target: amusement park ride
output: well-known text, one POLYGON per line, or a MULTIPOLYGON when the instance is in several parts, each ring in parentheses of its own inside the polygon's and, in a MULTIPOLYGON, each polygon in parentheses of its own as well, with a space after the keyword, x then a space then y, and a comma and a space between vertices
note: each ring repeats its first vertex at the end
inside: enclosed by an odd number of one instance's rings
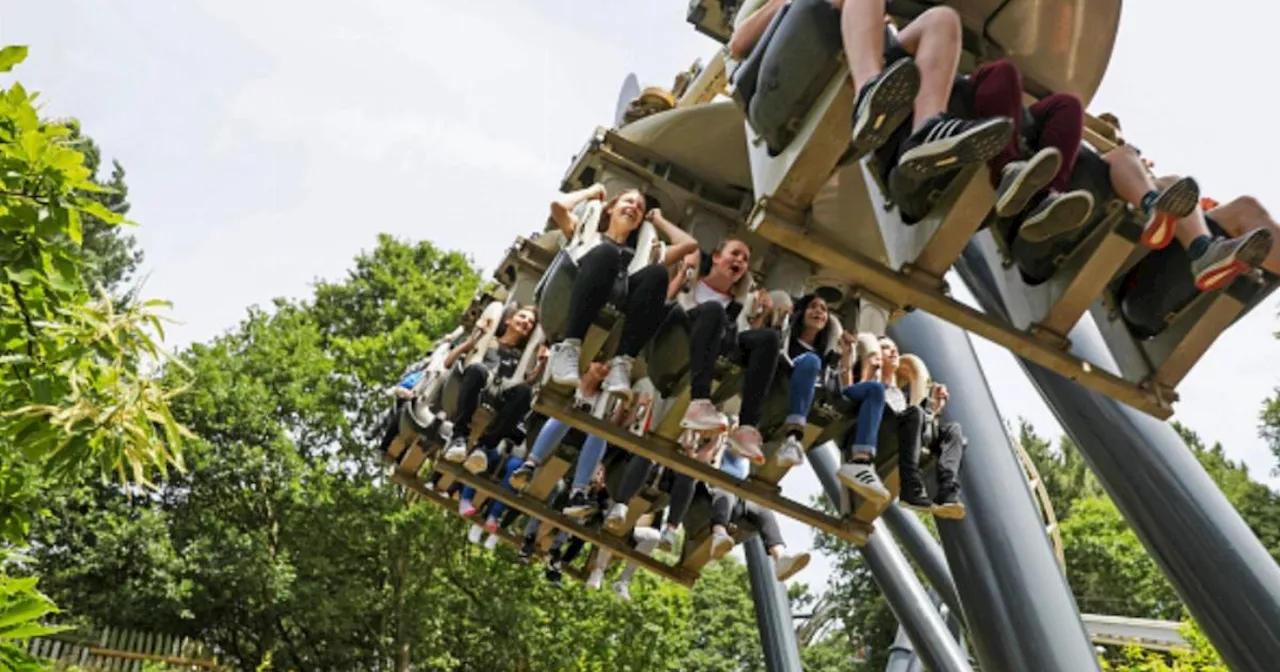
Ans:
MULTIPOLYGON (((967 517, 938 522, 941 546, 898 504, 877 506, 850 493, 835 477, 834 441, 849 428, 841 397, 819 393, 803 440, 833 506, 825 511, 784 496, 777 482, 787 473, 772 459, 784 437, 785 390, 768 398, 761 427, 768 461, 742 482, 691 455, 702 439, 682 432, 679 421, 689 403, 688 335, 665 327, 637 362, 635 398, 627 409, 609 398, 587 411, 575 406, 573 392, 546 381, 538 389, 532 410, 576 429, 520 492, 508 489, 493 475, 439 459, 445 421, 456 403, 458 370, 443 367, 446 340, 400 417, 400 434, 388 453, 394 480, 422 498, 457 513, 448 486, 457 481, 523 515, 541 521, 542 551, 558 528, 622 560, 689 587, 712 557, 709 503, 698 498, 684 521, 685 539, 674 565, 635 549, 627 536, 641 515, 665 508, 668 496, 654 480, 631 501, 623 528, 585 524, 558 511, 549 500, 573 464, 585 432, 616 447, 860 546, 915 652, 934 670, 1098 670, 1090 639, 1111 644, 1137 636, 1156 648, 1181 642, 1165 625, 1080 615, 1060 569, 1053 513, 1004 429, 964 331, 986 338, 1016 354, 1111 495, 1233 670, 1267 670, 1280 658, 1280 571, 1164 420, 1173 413, 1179 384, 1221 333, 1275 289, 1280 278, 1257 269, 1171 313, 1157 336, 1139 339, 1127 326, 1117 302, 1118 283, 1148 252, 1139 242, 1145 220, 1114 195, 1097 201, 1088 231, 1055 256, 1048 277, 1033 284, 1018 270, 996 215, 986 166, 965 167, 932 192, 928 216, 906 227, 880 180, 873 156, 857 156, 849 145, 853 92, 838 37, 812 29, 814 12, 835 12, 821 0, 794 0, 750 56, 735 63, 726 46, 678 77, 672 90, 627 85, 615 126, 595 130, 563 176, 562 192, 603 184, 610 194, 636 186, 706 250, 730 235, 746 240, 753 250, 750 273, 759 285, 794 297, 812 291, 825 299, 846 330, 893 336, 904 350, 919 354, 954 393, 944 415, 963 424, 970 444, 962 477, 967 517), (901 541, 952 614, 963 621, 974 659, 948 628, 895 541, 901 541), (952 297, 946 276, 955 269, 981 305, 974 308, 952 297)), ((893 0, 887 7, 900 24, 939 3, 957 9, 964 25, 962 73, 1001 57, 1019 66, 1028 98, 1068 91, 1088 105, 1106 70, 1120 18, 1120 0, 952 0, 940 3, 893 0)), ((477 297, 461 322, 462 334, 487 324, 489 340, 506 309, 537 304, 540 322, 514 378, 536 369, 539 346, 557 341, 564 328, 577 251, 591 246, 590 233, 569 240, 550 223, 543 232, 516 241, 495 273, 496 286, 477 297)), ((748 525, 731 529, 746 549, 769 670, 799 670, 798 650, 784 591, 762 567, 767 558, 748 525)), ((698 31, 723 44, 761 0, 691 0, 687 19, 698 31)), ((605 359, 617 345, 621 315, 606 309, 583 341, 582 361, 605 359)), ((742 388, 742 370, 724 358, 717 366, 713 401, 732 405, 742 388)), ((1088 115, 1084 139, 1100 153, 1124 142, 1117 128, 1088 115)), ((876 465, 887 488, 898 494, 896 455, 885 454, 876 465)), ((600 206, 586 203, 577 212, 589 232, 600 206)), ((635 249, 647 250, 658 234, 646 223, 635 249)), ((609 485, 621 479, 621 459, 605 465, 609 485)), ((521 539, 502 528, 498 537, 518 546, 521 539)))

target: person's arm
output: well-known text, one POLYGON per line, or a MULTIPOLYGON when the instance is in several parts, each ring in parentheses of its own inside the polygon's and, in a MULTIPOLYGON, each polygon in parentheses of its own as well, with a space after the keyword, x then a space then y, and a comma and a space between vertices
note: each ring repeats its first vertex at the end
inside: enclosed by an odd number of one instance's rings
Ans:
POLYGON ((451 367, 462 357, 471 351, 482 337, 487 329, 487 325, 482 322, 476 326, 471 335, 462 343, 451 350, 445 359, 444 366, 447 369, 451 367))
POLYGON ((659 234, 668 239, 670 243, 661 262, 665 266, 671 267, 675 265, 683 258, 698 250, 698 242, 694 237, 665 219, 662 215, 660 209, 656 208, 648 212, 647 219, 653 223, 659 234))
POLYGON ((853 369, 855 357, 854 356, 854 344, 855 338, 849 332, 845 332, 842 336, 841 343, 841 354, 839 366, 841 388, 846 388, 854 384, 853 369))
POLYGON ((552 219, 567 239, 573 237, 579 222, 573 211, 576 206, 584 201, 594 198, 604 201, 607 195, 603 184, 597 183, 590 187, 561 195, 561 197, 552 201, 550 207, 552 219))
POLYGON ((755 11, 735 29, 728 43, 731 57, 737 60, 741 60, 747 57, 753 50, 767 28, 782 7, 786 4, 788 0, 769 0, 766 4, 755 11))

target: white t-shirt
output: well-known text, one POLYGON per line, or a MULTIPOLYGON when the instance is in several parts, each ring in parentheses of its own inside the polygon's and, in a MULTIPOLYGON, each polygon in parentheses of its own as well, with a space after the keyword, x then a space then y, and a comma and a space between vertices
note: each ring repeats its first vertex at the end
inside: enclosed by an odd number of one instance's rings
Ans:
POLYGON ((900 413, 904 412, 907 406, 907 401, 904 392, 900 387, 894 386, 886 386, 885 393, 885 397, 886 405, 896 413, 900 413))
POLYGON ((731 301, 731 296, 714 289, 705 282, 700 280, 696 285, 694 289, 694 300, 697 305, 701 305, 708 302, 714 302, 718 303, 722 306, 727 307, 731 301))

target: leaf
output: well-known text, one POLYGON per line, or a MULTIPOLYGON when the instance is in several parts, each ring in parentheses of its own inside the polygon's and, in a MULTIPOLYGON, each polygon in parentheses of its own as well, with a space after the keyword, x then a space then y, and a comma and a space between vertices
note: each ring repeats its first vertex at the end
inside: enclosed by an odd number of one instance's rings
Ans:
POLYGON ((74 209, 68 209, 68 222, 67 235, 78 245, 83 244, 83 235, 80 215, 78 211, 74 209))
POLYGON ((26 58, 28 54, 28 46, 8 46, 0 50, 0 72, 7 72, 11 71, 13 67, 23 62, 26 58))
MULTIPOLYGON (((12 625, 35 620, 56 609, 50 601, 37 593, 36 596, 25 598, 0 612, 0 628, 6 628, 12 625)), ((0 630, 0 637, 4 632, 0 630)))
POLYGON ((39 637, 72 629, 64 626, 58 626, 44 625, 32 622, 24 625, 20 625, 8 630, 0 630, 0 639, 25 639, 35 637, 39 637))
POLYGON ((27 269, 20 271, 16 271, 7 268, 5 271, 9 280, 21 286, 29 286, 36 277, 37 273, 35 269, 27 269))

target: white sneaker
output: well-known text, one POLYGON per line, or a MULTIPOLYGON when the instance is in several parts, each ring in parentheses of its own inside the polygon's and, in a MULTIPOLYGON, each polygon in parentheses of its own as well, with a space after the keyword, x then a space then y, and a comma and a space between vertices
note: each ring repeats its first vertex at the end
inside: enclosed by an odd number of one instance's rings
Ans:
POLYGON ((714 531, 712 537, 710 555, 713 560, 719 560, 732 550, 735 544, 734 538, 726 532, 718 531, 714 531))
POLYGON ((731 452, 758 465, 764 464, 766 459, 761 448, 763 441, 760 432, 753 426, 739 426, 730 433, 728 439, 728 447, 731 452))
POLYGON ((804 463, 805 459, 804 449, 803 445, 799 439, 793 436, 788 436, 778 451, 776 457, 778 466, 782 468, 790 468, 804 463))
POLYGON ((632 357, 622 356, 617 356, 611 359, 610 368, 603 385, 603 389, 606 394, 617 396, 630 400, 633 394, 631 376, 633 361, 632 357))
POLYGON ((461 437, 457 437, 450 441, 446 450, 442 458, 447 462, 454 463, 461 463, 467 458, 467 448, 465 438, 461 437))
POLYGON ((698 399, 690 403, 681 421, 681 428, 697 431, 725 431, 728 427, 728 419, 718 411, 709 399, 698 399))
POLYGON ((599 590, 602 584, 604 576, 604 569, 593 569, 590 573, 586 582, 587 587, 593 590, 599 590))
POLYGON ((605 521, 605 528, 609 531, 615 534, 622 534, 628 515, 628 508, 626 504, 620 502, 614 504, 609 511, 605 521))
POLYGON ((473 525, 470 529, 467 536, 468 541, 473 544, 480 544, 482 536, 484 532, 483 527, 479 525, 473 525))
POLYGON ((629 583, 619 581, 612 584, 612 589, 615 595, 622 600, 628 602, 631 600, 631 596, 629 592, 629 583))
POLYGON ((780 557, 775 559, 775 575, 778 581, 785 581, 801 571, 809 564, 810 558, 809 553, 805 552, 798 554, 784 554, 780 557))
POLYGON ((463 465, 465 469, 473 474, 479 474, 485 471, 488 467, 488 461, 484 449, 476 448, 467 456, 463 465))
POLYGON ((577 339, 566 339, 553 347, 549 357, 547 365, 551 380, 555 384, 572 386, 576 388, 580 382, 580 374, 579 370, 581 354, 581 342, 577 339))
POLYGON ((670 552, 676 547, 678 539, 676 529, 669 526, 664 526, 659 542, 659 550, 670 552))
POLYGON ((843 465, 836 474, 844 485, 871 502, 877 505, 882 505, 888 502, 891 495, 880 480, 873 464, 867 463, 851 463, 843 465))
POLYGON ((445 419, 439 421, 437 432, 441 438, 447 442, 451 440, 453 436, 453 423, 445 419))
MULTIPOLYGON (((472 516, 475 513, 476 509, 472 502, 467 499, 460 499, 459 504, 459 514, 464 517, 472 516)), ((476 524, 476 528, 483 532, 483 528, 476 524)), ((472 543, 478 543, 478 539, 477 542, 472 543)))
POLYGON ((486 539, 484 544, 484 548, 491 551, 495 549, 499 542, 501 538, 496 534, 490 534, 486 539))

